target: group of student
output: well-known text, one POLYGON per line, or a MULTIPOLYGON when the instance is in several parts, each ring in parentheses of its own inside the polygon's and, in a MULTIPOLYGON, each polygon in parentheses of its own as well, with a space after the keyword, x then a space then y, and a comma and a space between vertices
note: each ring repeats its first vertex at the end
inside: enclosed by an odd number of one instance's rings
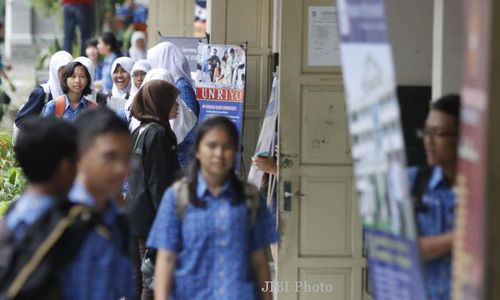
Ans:
MULTIPOLYGON (((271 299, 272 295, 262 291, 270 277, 266 248, 279 240, 273 219, 264 200, 256 189, 238 178, 234 169, 239 143, 238 130, 228 118, 214 117, 198 124, 199 109, 187 59, 176 46, 168 42, 162 42, 147 51, 147 59, 134 62, 130 57, 117 57, 111 65, 112 83, 111 94, 102 97, 95 87, 95 69, 92 60, 86 57, 72 58, 69 53, 61 51, 51 56, 48 82, 34 89, 26 105, 18 112, 15 122, 19 129, 15 145, 16 155, 29 183, 25 193, 12 206, 5 218, 5 228, 0 227, 0 232, 7 231, 20 243, 41 230, 49 232, 48 237, 61 228, 47 219, 64 216, 67 231, 80 233, 60 236, 65 259, 51 261, 60 254, 61 245, 48 248, 39 265, 46 268, 30 268, 32 274, 49 271, 50 276, 28 276, 16 281, 26 266, 3 268, 0 261, 0 293, 12 292, 26 296, 55 292, 65 299, 153 299, 153 292, 156 299, 210 299, 271 299), (112 110, 106 106, 113 96, 127 100, 121 110, 112 110), (80 214, 85 222, 68 223, 68 219, 77 221, 80 214), (36 278, 52 278, 50 282, 37 282, 36 278), (154 261, 154 276, 150 269, 154 261)), ((43 244, 31 247, 36 254, 43 244)))

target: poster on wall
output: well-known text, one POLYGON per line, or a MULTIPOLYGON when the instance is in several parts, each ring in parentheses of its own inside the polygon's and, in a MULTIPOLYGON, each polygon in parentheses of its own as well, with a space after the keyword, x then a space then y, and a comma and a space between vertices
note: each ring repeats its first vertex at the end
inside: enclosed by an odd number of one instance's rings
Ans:
POLYGON ((492 23, 491 19, 492 3, 488 1, 464 1, 465 31, 469 42, 465 44, 464 77, 461 94, 462 99, 460 133, 459 157, 457 181, 457 205, 456 238, 453 251, 453 299, 460 300, 478 300, 486 298, 486 283, 496 284, 485 276, 486 230, 485 225, 488 218, 486 213, 487 197, 486 193, 487 173, 489 166, 487 162, 488 134, 488 109, 491 99, 489 82, 491 74, 490 67, 490 44, 492 23))
POLYGON ((200 122, 207 118, 218 115, 227 117, 235 123, 240 133, 240 138, 242 135, 245 93, 246 75, 246 51, 242 46, 230 45, 220 45, 200 44, 198 47, 198 63, 201 67, 198 71, 195 79, 196 83, 196 95, 200 107, 199 120, 200 122))
POLYGON ((396 94, 396 84, 392 51, 387 38, 385 15, 383 0, 337 0, 338 10, 339 30, 341 38, 341 58, 348 113, 349 127, 352 143, 352 152, 359 205, 363 223, 369 273, 371 279, 374 299, 380 300, 399 299, 421 300, 426 298, 411 199, 409 193, 404 142, 398 101, 396 94))
POLYGON ((336 8, 333 6, 310 6, 308 9, 308 66, 340 66, 339 39, 337 29, 337 19, 336 8))

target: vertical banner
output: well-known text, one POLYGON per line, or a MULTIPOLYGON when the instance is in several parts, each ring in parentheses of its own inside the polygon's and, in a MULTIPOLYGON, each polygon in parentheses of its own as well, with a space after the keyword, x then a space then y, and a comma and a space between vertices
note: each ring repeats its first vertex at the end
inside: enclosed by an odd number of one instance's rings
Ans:
MULTIPOLYGON (((255 152, 255 156, 273 157, 274 148, 275 142, 274 144, 276 129, 276 123, 278 115, 278 86, 279 80, 278 73, 275 73, 273 80, 272 89, 268 105, 258 140, 255 152)), ((262 181, 264 174, 263 172, 259 170, 252 164, 248 176, 248 181, 260 188, 262 185, 262 181)))
MULTIPOLYGON (((457 232, 454 247, 453 270, 453 300, 474 300, 485 299, 485 286, 486 282, 485 273, 486 206, 486 190, 488 165, 486 160, 488 144, 488 123, 490 62, 490 48, 492 3, 488 0, 463 0, 466 29, 464 80, 461 93, 462 99, 459 156, 457 183, 457 232)), ((489 201, 498 201, 496 198, 489 201)))
POLYGON ((400 113, 395 87, 396 85, 391 46, 388 41, 383 0, 337 0, 339 29, 341 40, 341 58, 347 105, 357 191, 360 204, 360 212, 363 221, 369 273, 372 283, 374 299, 379 300, 395 299, 399 300, 410 299, 421 300, 426 298, 411 198, 409 194, 404 143, 401 126, 400 113))
POLYGON ((198 47, 198 63, 201 67, 196 78, 196 95, 200 108, 199 118, 200 122, 207 118, 218 115, 227 117, 233 121, 239 130, 241 140, 243 125, 246 76, 246 52, 241 46, 231 45, 220 45, 200 44, 198 47))

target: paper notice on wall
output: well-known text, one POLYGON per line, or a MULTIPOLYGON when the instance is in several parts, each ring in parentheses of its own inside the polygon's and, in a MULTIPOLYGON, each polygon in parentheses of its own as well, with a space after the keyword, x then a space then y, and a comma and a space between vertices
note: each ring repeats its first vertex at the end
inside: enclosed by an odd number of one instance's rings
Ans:
POLYGON ((337 29, 337 19, 336 8, 333 6, 310 6, 308 13, 308 66, 339 66, 340 64, 339 39, 337 29))

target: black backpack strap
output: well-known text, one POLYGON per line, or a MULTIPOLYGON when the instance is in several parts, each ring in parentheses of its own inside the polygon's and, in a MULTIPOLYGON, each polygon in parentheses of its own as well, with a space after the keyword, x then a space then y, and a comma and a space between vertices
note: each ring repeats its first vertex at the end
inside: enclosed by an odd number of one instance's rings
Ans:
POLYGON ((423 196, 426 192, 428 187, 429 182, 433 172, 433 168, 429 167, 422 167, 418 169, 414 183, 411 191, 411 195, 413 199, 414 203, 414 208, 415 212, 427 212, 430 208, 425 204, 423 202, 423 196))
POLYGON ((133 154, 136 155, 143 157, 142 156, 145 134, 148 128, 152 126, 155 123, 151 122, 144 125, 139 126, 136 130, 133 135, 138 134, 135 138, 135 140, 133 148, 133 154))

